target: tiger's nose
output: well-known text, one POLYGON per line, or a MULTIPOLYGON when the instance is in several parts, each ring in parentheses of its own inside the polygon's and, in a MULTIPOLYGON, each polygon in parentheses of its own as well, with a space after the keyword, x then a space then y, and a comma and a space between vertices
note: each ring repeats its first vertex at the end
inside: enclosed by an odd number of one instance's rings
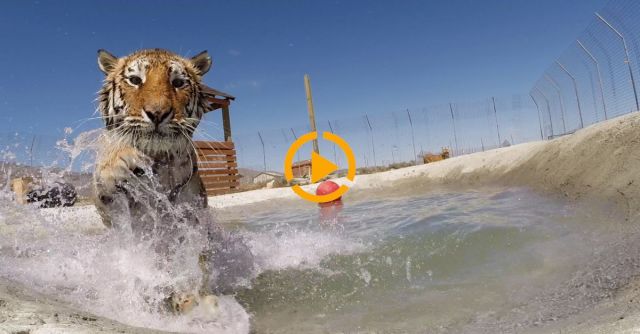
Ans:
POLYGON ((173 114, 173 111, 169 109, 162 111, 164 110, 148 110, 144 109, 143 112, 147 119, 152 123, 157 126, 165 122, 171 118, 173 114))

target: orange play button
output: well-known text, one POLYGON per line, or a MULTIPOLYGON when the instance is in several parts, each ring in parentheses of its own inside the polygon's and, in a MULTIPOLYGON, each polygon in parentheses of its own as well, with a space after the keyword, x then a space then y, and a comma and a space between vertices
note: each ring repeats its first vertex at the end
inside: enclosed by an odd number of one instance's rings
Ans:
MULTIPOLYGON (((304 144, 318 138, 318 133, 314 131, 304 134, 294 141, 287 151, 284 161, 284 172, 285 180, 291 183, 294 178, 293 173, 293 160, 296 153, 304 144)), ((347 180, 354 182, 356 174, 356 165, 355 156, 352 150, 344 139, 330 132, 322 132, 322 138, 333 143, 343 150, 348 163, 348 168, 346 176, 347 180)), ((312 151, 311 168, 311 180, 314 184, 324 177, 338 169, 337 165, 312 151)), ((339 198, 349 190, 349 186, 343 184, 337 190, 325 195, 318 195, 306 192, 300 185, 294 184, 291 188, 294 192, 302 198, 311 202, 322 203, 330 202, 339 198)))
POLYGON ((311 182, 315 183, 338 169, 338 166, 329 160, 323 157, 316 152, 312 152, 311 161, 311 182))

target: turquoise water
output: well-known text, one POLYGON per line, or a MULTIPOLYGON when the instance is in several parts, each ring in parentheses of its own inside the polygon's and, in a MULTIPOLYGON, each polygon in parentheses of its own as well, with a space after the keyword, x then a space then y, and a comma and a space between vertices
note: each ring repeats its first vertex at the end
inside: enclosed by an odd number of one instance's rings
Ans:
POLYGON ((460 191, 414 191, 410 194, 356 200, 352 195, 334 217, 313 205, 295 201, 276 205, 264 204, 230 209, 219 214, 219 219, 243 230, 250 243, 260 239, 261 247, 253 247, 264 260, 262 273, 254 280, 251 287, 240 291, 236 297, 254 317, 253 321, 258 333, 369 332, 477 332, 481 326, 490 332, 506 325, 529 326, 538 316, 512 317, 513 310, 523 306, 522 312, 536 312, 547 306, 536 297, 557 287, 574 275, 577 267, 588 261, 595 242, 605 242, 598 219, 582 216, 572 205, 522 189, 485 188, 460 191), (263 238, 271 238, 272 242, 264 242, 263 238))
POLYGON ((197 258, 203 242, 197 231, 187 231, 184 246, 169 258, 125 234, 104 230, 90 213, 91 207, 68 209, 63 212, 42 210, 13 204, 9 198, 0 198, 0 277, 15 281, 68 306, 135 326, 189 333, 247 333, 250 326, 257 333, 446 333, 511 332, 570 316, 609 296, 628 279, 640 273, 640 247, 626 247, 639 243, 623 239, 625 228, 557 198, 517 188, 433 189, 417 186, 390 194, 349 192, 341 208, 322 209, 301 200, 272 201, 211 212, 230 234, 245 244, 253 255, 253 270, 231 294, 221 297, 221 311, 215 319, 201 319, 191 315, 175 316, 159 311, 156 303, 166 297, 166 287, 193 287, 201 278, 197 258), (630 259, 606 255, 613 252, 629 254, 630 259))

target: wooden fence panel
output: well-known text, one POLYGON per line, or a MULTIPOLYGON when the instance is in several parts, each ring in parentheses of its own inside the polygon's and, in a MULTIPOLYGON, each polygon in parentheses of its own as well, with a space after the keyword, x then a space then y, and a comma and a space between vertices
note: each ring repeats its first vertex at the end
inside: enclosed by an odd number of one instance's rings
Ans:
POLYGON ((225 142, 199 141, 195 141, 194 146, 196 149, 198 157, 198 172, 205 186, 208 195, 212 196, 229 193, 235 190, 239 185, 239 175, 235 148, 234 143, 229 141, 225 142))

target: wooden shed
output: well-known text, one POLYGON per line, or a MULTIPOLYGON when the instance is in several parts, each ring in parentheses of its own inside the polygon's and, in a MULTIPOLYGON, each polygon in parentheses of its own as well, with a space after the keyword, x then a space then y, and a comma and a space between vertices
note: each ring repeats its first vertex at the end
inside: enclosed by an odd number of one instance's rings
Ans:
POLYGON ((206 97, 209 104, 207 112, 212 112, 217 110, 221 110, 224 137, 224 141, 194 141, 198 157, 198 172, 205 186, 208 195, 211 196, 223 194, 235 191, 239 184, 239 177, 236 153, 234 144, 232 140, 229 107, 231 102, 235 100, 233 96, 206 86, 202 85, 202 91, 206 97))
POLYGON ((312 165, 311 160, 303 160, 301 161, 296 162, 292 165, 292 169, 293 177, 296 178, 309 178, 311 175, 311 171, 312 165))

